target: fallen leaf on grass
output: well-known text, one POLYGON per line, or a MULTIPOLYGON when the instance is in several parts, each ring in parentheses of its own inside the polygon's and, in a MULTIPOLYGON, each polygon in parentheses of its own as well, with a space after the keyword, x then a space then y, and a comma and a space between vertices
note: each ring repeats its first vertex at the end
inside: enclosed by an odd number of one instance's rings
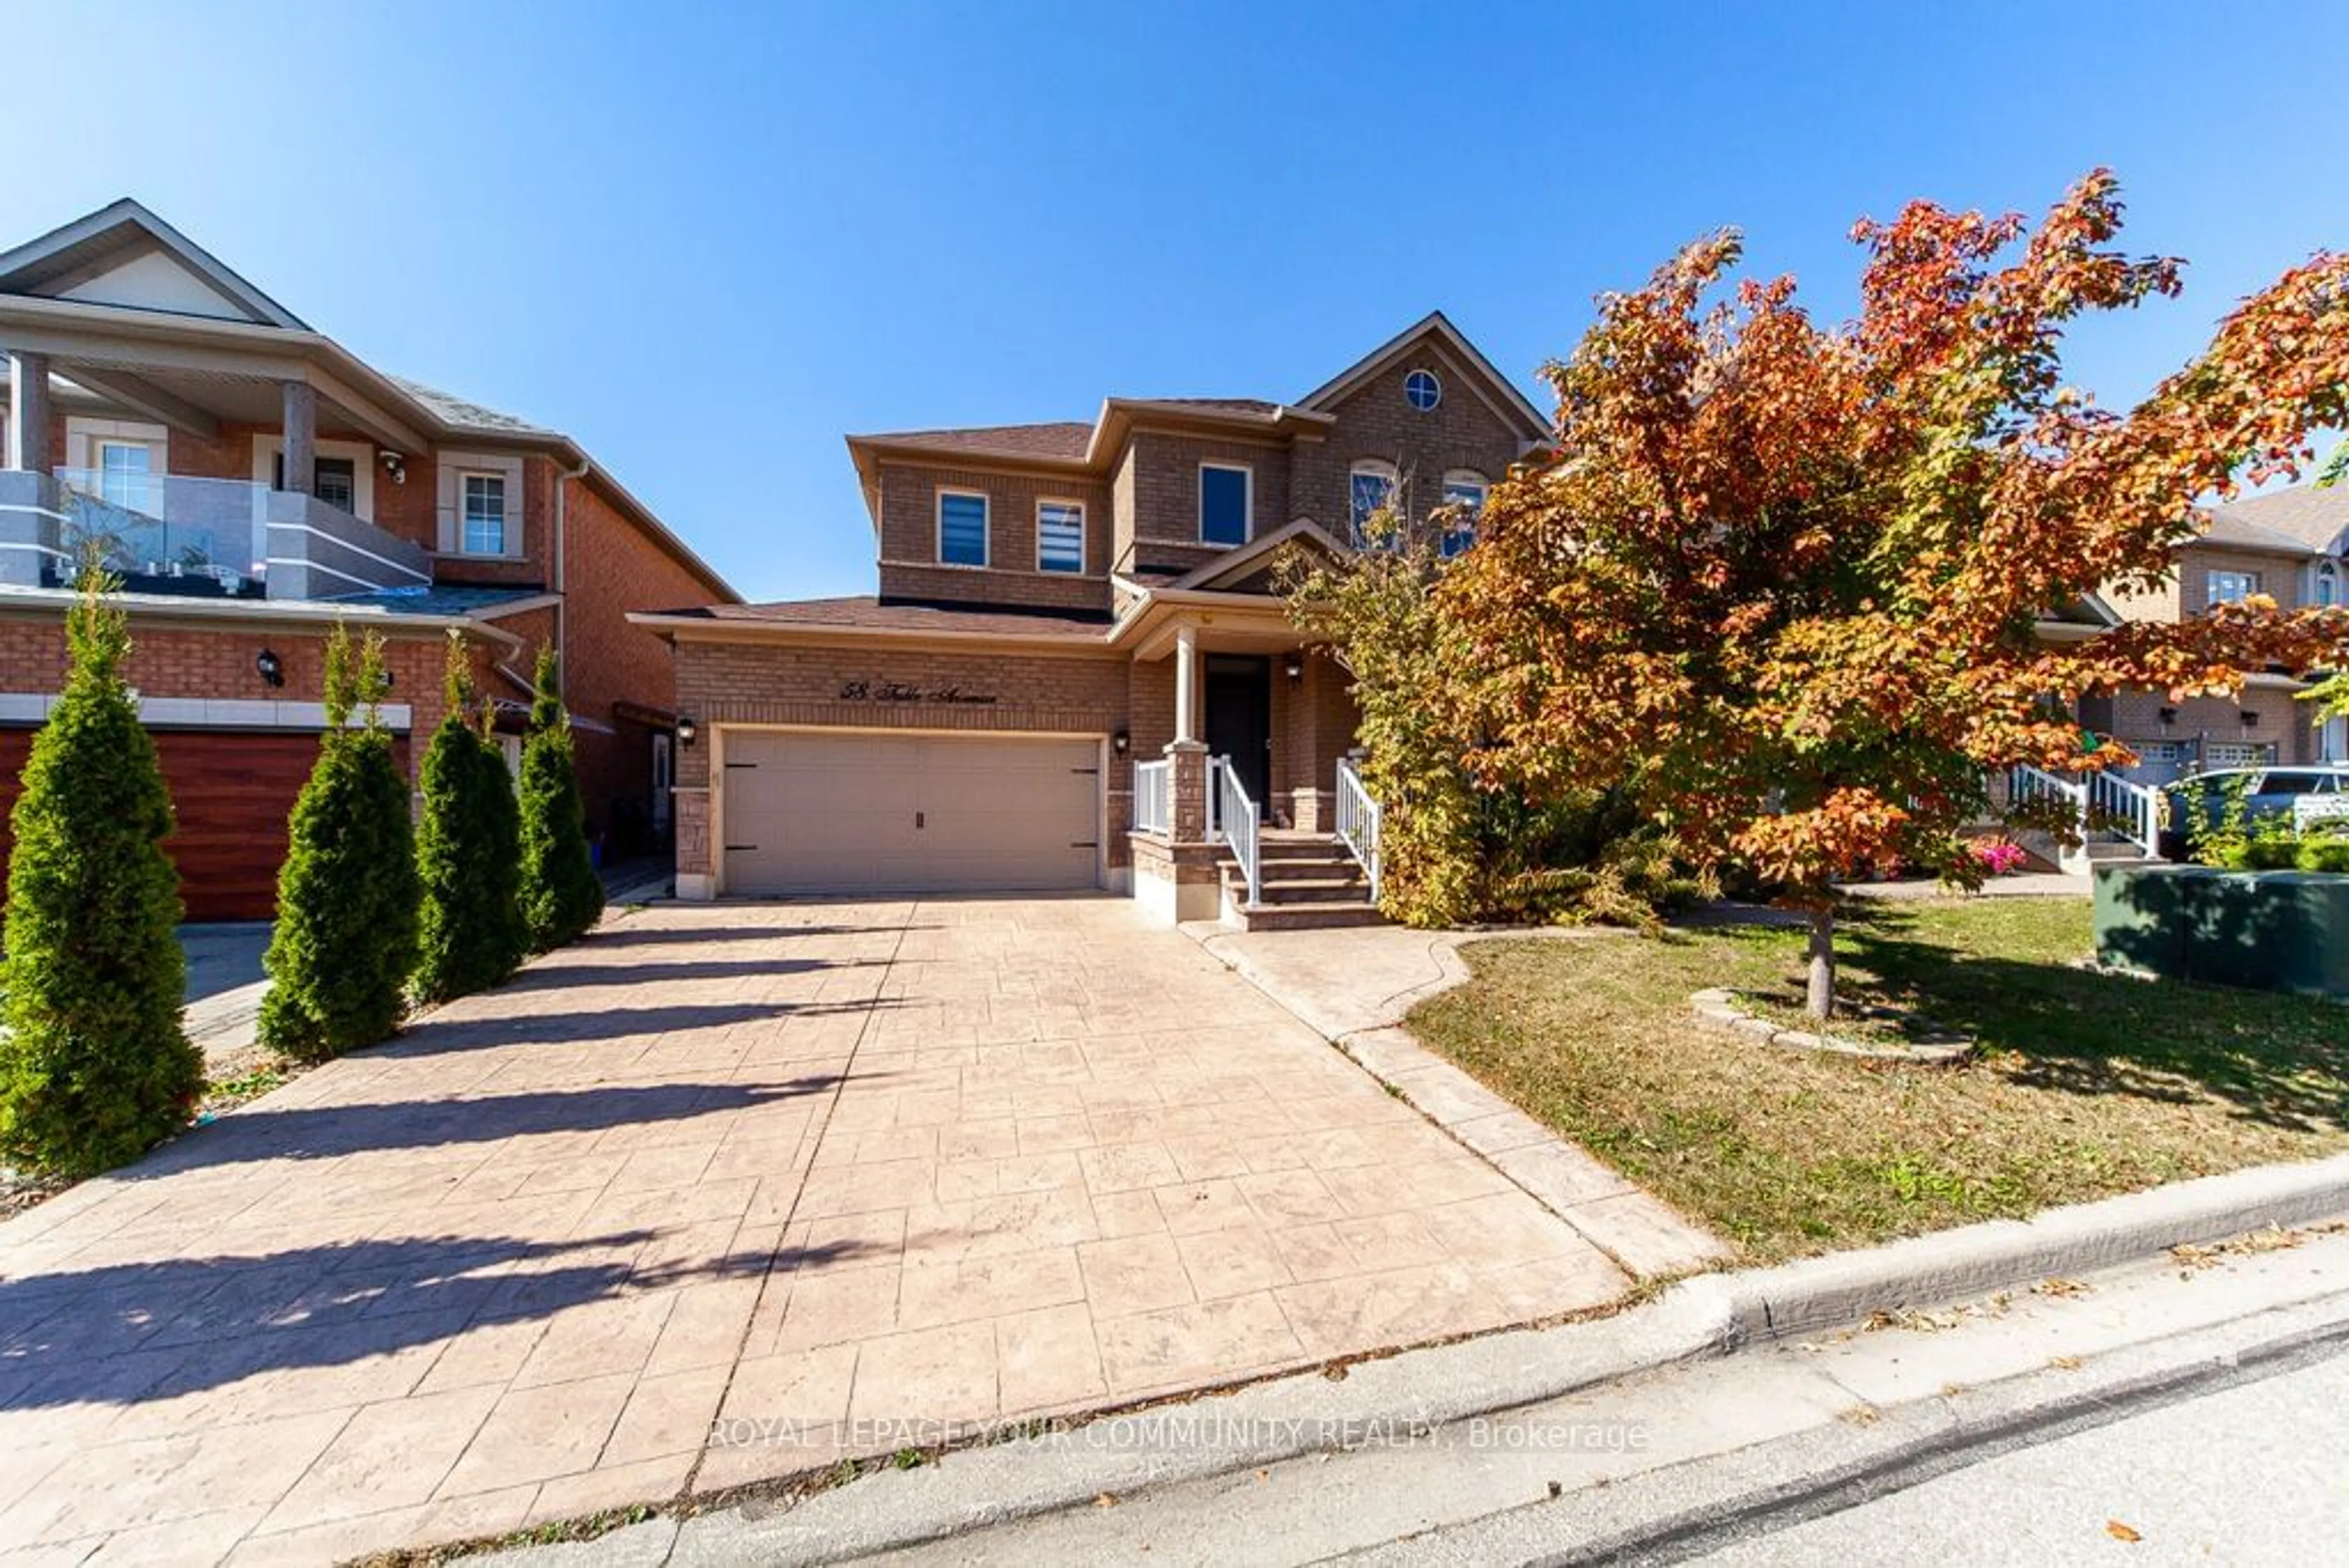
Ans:
POLYGON ((2126 1542, 2138 1542, 2142 1538, 2140 1532, 2129 1525, 2117 1520, 2107 1520, 2106 1526, 2106 1532, 2116 1540, 2126 1542))

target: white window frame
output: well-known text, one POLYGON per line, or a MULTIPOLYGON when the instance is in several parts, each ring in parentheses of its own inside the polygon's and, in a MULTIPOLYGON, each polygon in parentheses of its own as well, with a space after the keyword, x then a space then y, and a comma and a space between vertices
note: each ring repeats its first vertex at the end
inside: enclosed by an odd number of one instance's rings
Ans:
POLYGON ((2333 562, 2320 562, 2313 571, 2309 603, 2320 607, 2337 605, 2341 603, 2339 572, 2333 562))
POLYGON ((1227 459, 1201 459, 1198 464, 1195 492, 1196 537, 1199 542, 1223 548, 1235 548, 1251 542, 1255 535, 1255 491, 1253 465, 1227 459), (1236 543, 1209 539, 1206 532, 1205 475, 1210 469, 1238 473, 1243 476, 1243 538, 1236 543))
POLYGON ((1082 500, 1063 497, 1040 496, 1036 502, 1035 567, 1040 573, 1056 576, 1081 576, 1085 574, 1089 542, 1087 508, 1082 500), (1074 513, 1078 534, 1076 564, 1072 567, 1046 566, 1045 562, 1043 532, 1045 511, 1049 508, 1060 509, 1074 513))
POLYGON ((156 502, 160 511, 162 482, 171 476, 168 427, 159 424, 69 416, 67 421, 67 469, 101 479, 102 448, 111 445, 145 447, 149 453, 148 483, 156 487, 156 502))
POLYGON ((486 559, 506 559, 516 553, 512 548, 512 496, 507 476, 502 472, 477 469, 462 470, 456 478, 457 511, 454 522, 457 553, 470 557, 486 559), (470 527, 473 515, 470 507, 471 485, 475 481, 498 484, 497 546, 496 550, 477 549, 469 542, 470 527))
POLYGON ((964 571, 984 571, 992 564, 992 497, 988 491, 960 487, 938 486, 934 493, 934 563, 942 569, 964 571), (947 561, 944 552, 944 502, 949 496, 978 500, 981 509, 981 560, 976 563, 947 561))
POLYGON ((1474 544, 1483 509, 1489 498, 1490 483, 1479 470, 1461 469, 1447 471, 1443 478, 1443 504, 1447 507, 1455 506, 1454 490, 1472 489, 1475 491, 1476 500, 1466 528, 1447 527, 1439 544, 1440 553, 1448 559, 1463 552, 1474 544), (1455 550, 1452 547, 1452 539, 1464 534, 1467 542, 1455 550))
POLYGON ((520 561, 527 558, 523 459, 492 454, 446 451, 436 454, 436 536, 439 553, 463 559, 520 561), (463 518, 464 478, 469 475, 501 478, 504 482, 505 503, 502 552, 494 555, 465 551, 463 547, 463 518))
POLYGON ((2256 571, 2235 569, 2210 569, 2205 574, 2205 609, 2212 608, 2221 603, 2240 603, 2244 598, 2262 593, 2262 574, 2256 571), (2245 584, 2244 593, 2223 598, 2219 590, 2222 579, 2245 584))
MULTIPOLYGON (((363 521, 375 522, 375 472, 378 463, 375 447, 367 443, 336 439, 320 439, 314 441, 314 457, 348 459, 353 463, 355 515, 363 521)), ((272 488, 276 479, 276 465, 285 447, 282 436, 255 435, 254 438, 253 482, 264 489, 272 488)))
POLYGON ((1350 465, 1347 480, 1347 512, 1350 542, 1359 547, 1365 542, 1363 528, 1369 519, 1356 516, 1355 487, 1357 480, 1365 476, 1381 478, 1386 483, 1386 508, 1401 511, 1403 505, 1400 470, 1395 464, 1379 459, 1361 459, 1350 465))

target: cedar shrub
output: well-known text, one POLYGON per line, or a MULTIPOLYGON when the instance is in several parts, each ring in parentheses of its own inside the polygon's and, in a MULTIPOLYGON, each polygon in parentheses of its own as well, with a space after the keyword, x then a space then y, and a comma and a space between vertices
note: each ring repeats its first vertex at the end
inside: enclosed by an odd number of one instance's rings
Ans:
POLYGON ((500 752, 485 733, 487 711, 476 721, 471 684, 462 641, 452 630, 448 642, 445 681, 448 710, 426 753, 421 770, 422 814, 417 835, 417 861, 422 892, 419 959, 411 988, 419 1002, 443 1001, 496 985, 512 973, 524 954, 526 936, 519 903, 521 831, 513 782, 500 752))
POLYGON ((181 913, 176 874, 160 844, 173 830, 173 813, 155 748, 119 667, 130 646, 126 615, 103 597, 115 584, 92 570, 67 617, 68 670, 60 699, 33 742, 12 820, 15 845, 8 872, 5 959, 0 973, 0 1149, 12 1161, 52 1174, 82 1175, 131 1160, 185 1124, 202 1090, 202 1058, 181 1027, 185 964, 173 930, 181 913))
POLYGON ((531 731, 523 748, 519 790, 522 822, 523 909, 533 951, 546 952, 576 939, 594 926, 604 909, 604 890, 588 849, 567 713, 561 696, 556 658, 551 647, 541 646, 536 662, 531 731))
POLYGON ((280 872, 277 921, 264 965, 273 980, 258 1022, 261 1042, 288 1055, 317 1060, 388 1037, 404 1016, 406 983, 416 964, 420 888, 416 867, 409 789, 376 705, 385 684, 381 638, 371 633, 355 658, 348 634, 339 624, 328 642, 325 689, 327 725, 317 762, 291 814, 288 857, 280 872), (364 693, 361 723, 348 723, 364 693))

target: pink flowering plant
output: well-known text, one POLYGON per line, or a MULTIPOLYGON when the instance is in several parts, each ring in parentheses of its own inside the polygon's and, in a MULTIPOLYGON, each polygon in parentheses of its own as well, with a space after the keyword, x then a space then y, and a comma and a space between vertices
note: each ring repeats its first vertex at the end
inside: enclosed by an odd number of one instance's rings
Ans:
POLYGON ((2023 866, 2027 858, 2024 850, 2018 844, 2005 840, 1979 840, 1971 844, 1971 852, 1987 876, 2004 876, 2013 873, 2023 866))

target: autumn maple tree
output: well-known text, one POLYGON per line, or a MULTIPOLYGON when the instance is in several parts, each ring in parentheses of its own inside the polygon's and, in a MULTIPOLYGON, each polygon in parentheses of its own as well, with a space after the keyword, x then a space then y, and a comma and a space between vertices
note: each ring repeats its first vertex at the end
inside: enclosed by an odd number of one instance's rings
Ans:
POLYGON ((2349 611, 2282 612, 2261 599, 2177 623, 2137 622, 2082 643, 2039 640, 2033 623, 2101 589, 2151 589, 2206 521, 2203 503, 2309 460, 2311 431, 2342 424, 2349 379, 2349 258, 2319 254, 2229 314, 2206 352, 2122 414, 2065 383, 2060 352, 2068 322, 2178 292, 2181 263, 2113 249, 2123 214, 2115 179, 2097 171, 2033 224, 1921 202, 1853 232, 1868 254, 1857 320, 1830 327, 1805 314, 1791 279, 1734 281, 1739 239, 1727 232, 1689 246, 1637 292, 1608 297, 1576 352, 1545 370, 1558 399, 1555 456, 1523 468, 1490 495, 1475 549, 1444 573, 1433 599, 1463 653, 1447 702, 1480 733, 1469 766, 1485 785, 1544 796, 1622 789, 1698 862, 1749 865, 1811 913, 1810 1011, 1833 1010, 1833 882, 1894 859, 1971 879, 1961 830, 1986 808, 1986 776, 2015 763, 2076 771, 2135 760, 2118 746, 2084 755, 2073 706, 2081 695, 2154 686, 2181 697, 2237 689, 2249 671, 2319 665, 2349 649, 2349 611))

